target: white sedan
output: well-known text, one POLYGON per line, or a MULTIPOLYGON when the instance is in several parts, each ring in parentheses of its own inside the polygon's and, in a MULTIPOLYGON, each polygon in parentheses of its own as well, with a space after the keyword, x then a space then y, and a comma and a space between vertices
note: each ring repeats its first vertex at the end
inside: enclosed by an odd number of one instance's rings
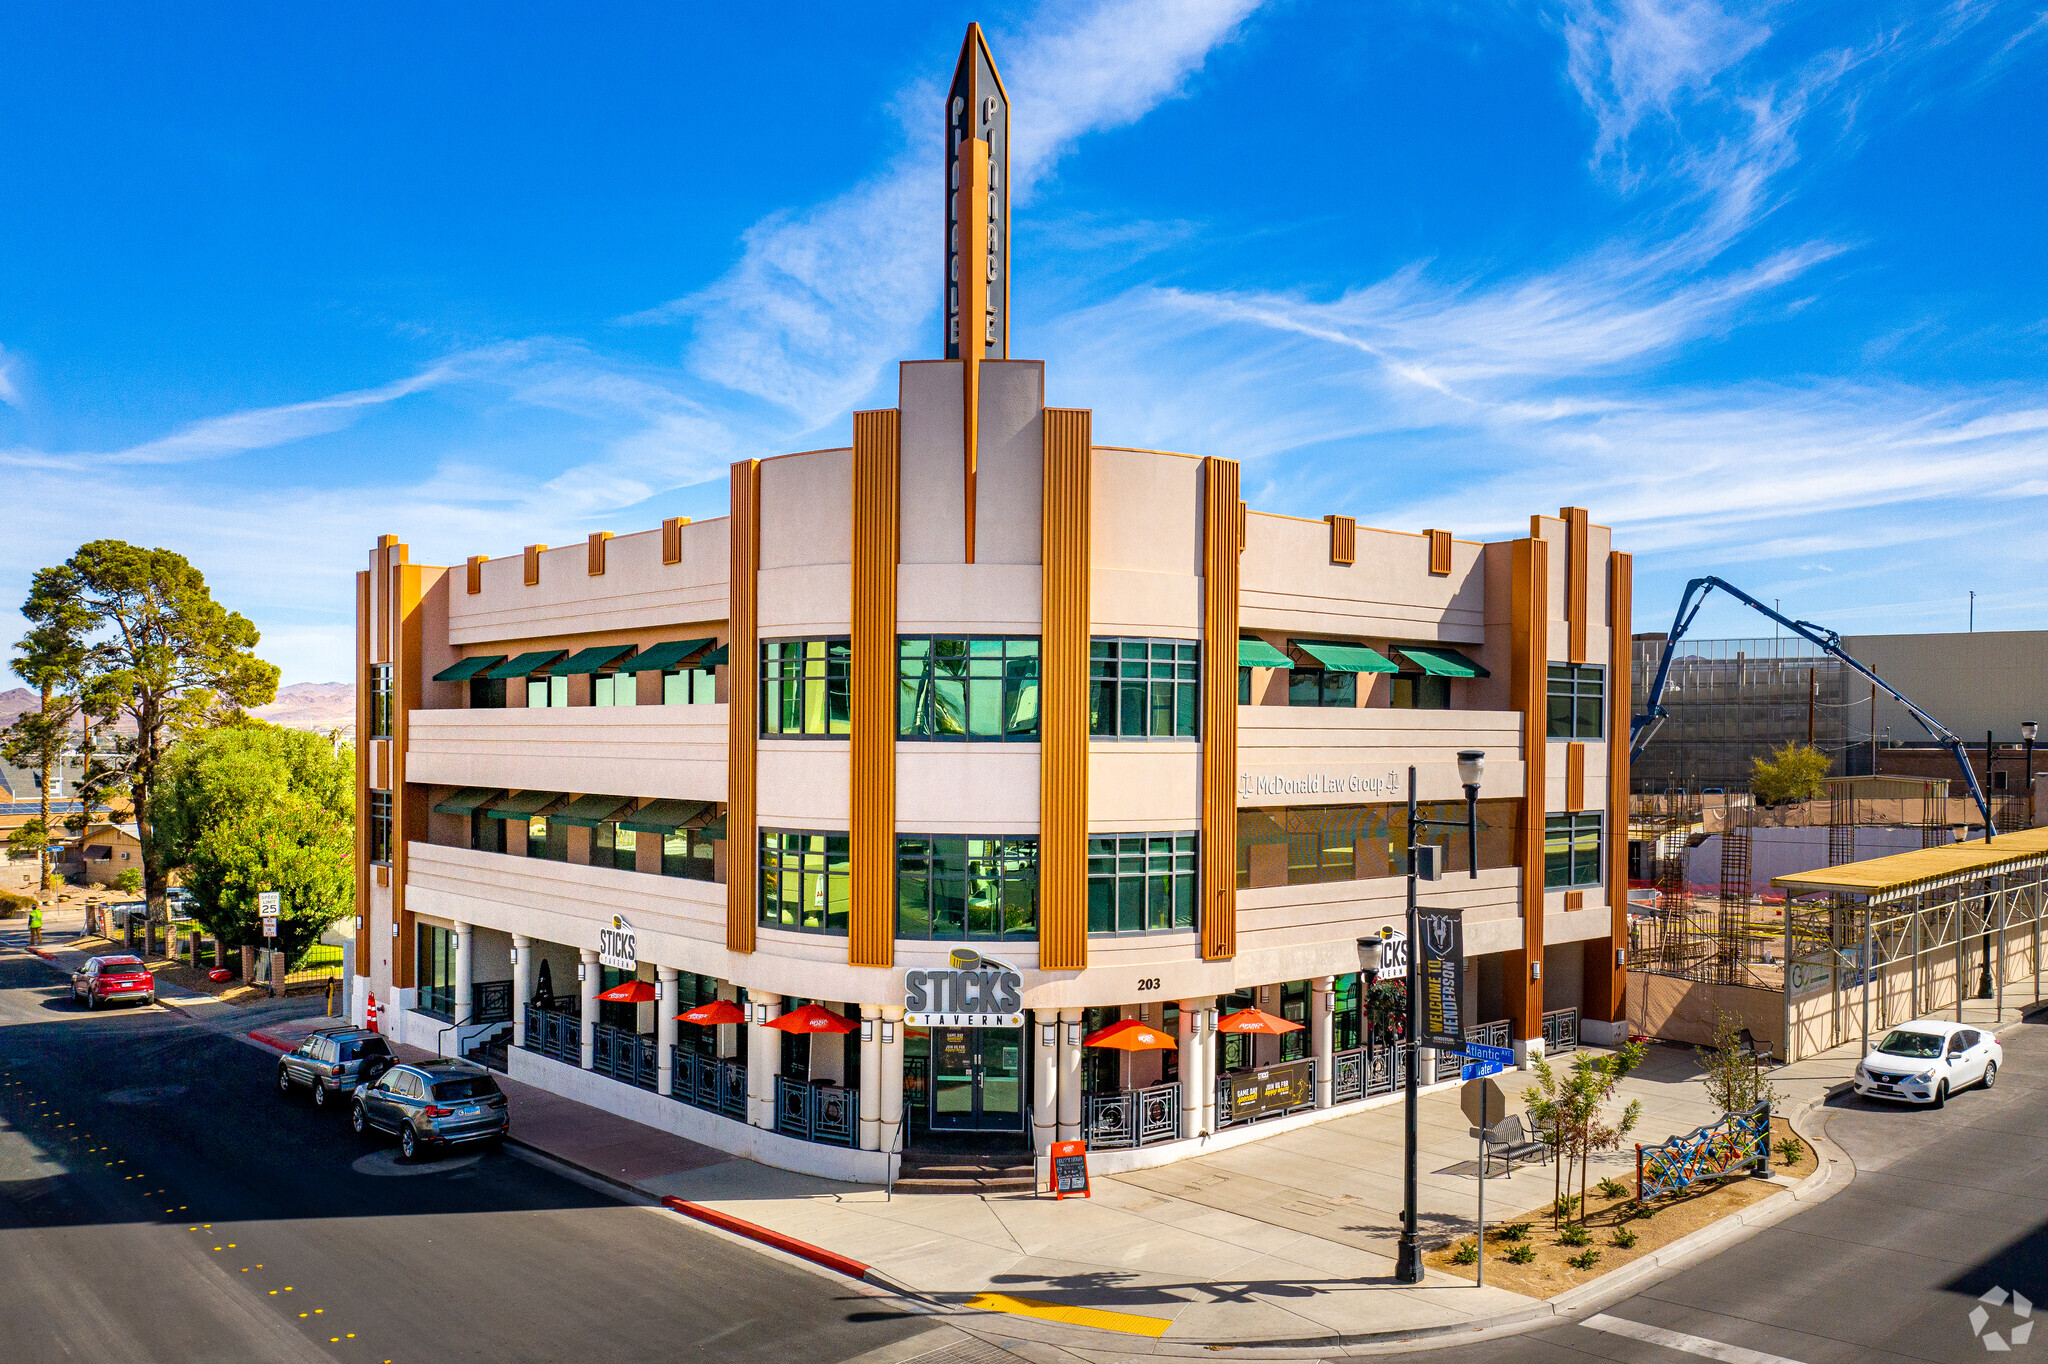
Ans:
POLYGON ((1942 1106, 1949 1094, 1977 1083, 1987 1090, 1995 1085, 2003 1054, 1998 1040, 1988 1032, 1953 1022, 1923 1019, 1905 1023, 1886 1034, 1857 1067, 1854 1079, 1855 1092, 1866 1097, 1942 1106))

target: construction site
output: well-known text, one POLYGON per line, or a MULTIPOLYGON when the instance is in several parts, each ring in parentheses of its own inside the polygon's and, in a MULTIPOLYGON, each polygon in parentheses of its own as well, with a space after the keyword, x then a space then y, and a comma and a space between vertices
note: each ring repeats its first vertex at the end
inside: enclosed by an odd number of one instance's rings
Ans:
POLYGON ((1880 777, 1830 778, 1826 798, 1766 809, 1741 796, 1710 797, 1679 790, 1634 798, 1631 813, 1631 862, 1643 876, 1630 891, 1628 1001, 1632 1034, 1700 1045, 1713 1041, 1718 1018, 1725 1014, 1775 1057, 1795 1060, 1914 1017, 1957 1009, 1965 998, 1999 999, 2013 986, 2039 997, 2043 869, 2048 869, 2048 829, 2032 829, 2023 809, 2010 810, 2019 831, 1998 833, 1987 845, 1975 801, 1952 796, 1948 780, 1880 777))

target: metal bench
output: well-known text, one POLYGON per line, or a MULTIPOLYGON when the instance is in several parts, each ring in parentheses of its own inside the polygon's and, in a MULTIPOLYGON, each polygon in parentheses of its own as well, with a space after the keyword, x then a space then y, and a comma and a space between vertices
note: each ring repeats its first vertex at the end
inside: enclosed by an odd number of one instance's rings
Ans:
POLYGON ((1772 1059, 1771 1044, 1767 1041, 1761 1042, 1754 1037, 1750 1029, 1744 1028, 1739 1031, 1738 1040, 1739 1046, 1757 1065, 1766 1066, 1771 1064, 1772 1059))
POLYGON ((1485 1151, 1488 1159, 1501 1158, 1507 1161, 1509 1175, 1513 1173, 1515 1161, 1537 1159, 1546 1164, 1552 1155, 1550 1145, 1534 1136, 1529 1130, 1522 1114, 1511 1114, 1486 1130, 1485 1151))

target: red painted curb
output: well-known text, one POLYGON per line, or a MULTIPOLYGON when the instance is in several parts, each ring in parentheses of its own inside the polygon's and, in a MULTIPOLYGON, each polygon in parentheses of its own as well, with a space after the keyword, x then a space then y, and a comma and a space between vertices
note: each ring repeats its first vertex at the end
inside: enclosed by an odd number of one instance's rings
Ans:
POLYGON ((662 1198, 663 1206, 682 1214, 808 1260, 856 1279, 864 1279, 869 1267, 863 1263, 713 1209, 672 1196, 662 1198))
POLYGON ((260 1031, 251 1031, 246 1034, 250 1039, 281 1052, 287 1052, 293 1049, 291 1044, 272 1037, 260 1031))

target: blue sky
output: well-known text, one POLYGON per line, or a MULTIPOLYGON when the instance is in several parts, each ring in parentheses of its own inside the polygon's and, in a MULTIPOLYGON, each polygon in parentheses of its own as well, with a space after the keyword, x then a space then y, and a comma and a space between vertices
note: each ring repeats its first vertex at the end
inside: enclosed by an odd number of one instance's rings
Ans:
MULTIPOLYGON (((288 682, 347 679, 354 571, 377 533, 398 533, 429 563, 722 513, 730 460, 845 441, 851 410, 893 402, 894 360, 936 353, 939 96, 969 18, 985 24, 1016 104, 1015 354, 1047 359, 1050 402, 1095 408, 1099 440, 1239 457, 1255 507, 1486 538, 1526 533, 1528 514, 1579 502, 1637 553, 1637 629, 1663 628, 1685 578, 1713 571, 1845 633, 1963 629, 1973 588, 1980 630, 2048 626, 2048 366, 2048 112, 2041 97, 2048 17, 2032 2, 1726 6, 1704 1, 1103 0, 1086 4, 683 6, 17 6, 0 29, 0 484, 13 512, 0 554, 0 602, 18 602, 34 569, 103 534, 181 550, 258 626, 288 682)), ((1764 634, 1762 620, 1710 607, 1706 633, 1764 634)))

